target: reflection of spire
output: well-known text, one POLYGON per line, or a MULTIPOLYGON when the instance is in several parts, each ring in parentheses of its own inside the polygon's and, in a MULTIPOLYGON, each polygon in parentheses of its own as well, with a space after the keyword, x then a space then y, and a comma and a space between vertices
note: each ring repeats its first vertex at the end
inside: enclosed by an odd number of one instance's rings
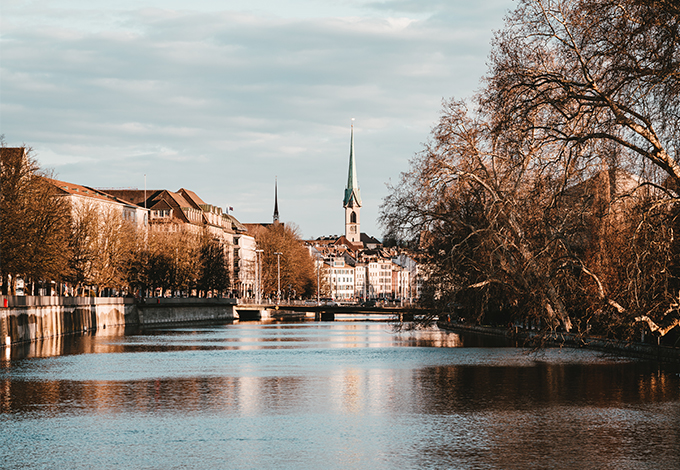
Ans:
POLYGON ((275 184, 275 202, 274 207, 273 222, 275 223, 279 223, 278 198, 277 179, 276 177, 275 184))
POLYGON ((343 203, 343 207, 354 206, 361 206, 360 188, 359 188, 357 180, 354 150, 353 123, 351 129, 351 133, 350 154, 349 163, 348 180, 343 203))

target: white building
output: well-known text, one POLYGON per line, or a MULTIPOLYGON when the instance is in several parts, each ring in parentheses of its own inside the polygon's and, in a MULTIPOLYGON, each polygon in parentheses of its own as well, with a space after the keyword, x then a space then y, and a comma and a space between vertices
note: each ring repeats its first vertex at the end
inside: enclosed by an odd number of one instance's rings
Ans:
POLYGON ((355 267, 355 298, 359 300, 364 300, 368 299, 368 289, 367 274, 368 272, 367 265, 362 263, 357 263, 355 267))
POLYGON ((367 268, 367 291, 369 299, 384 299, 392 296, 392 264, 390 260, 378 259, 368 263, 367 268))
POLYGON ((342 257, 330 258, 329 279, 332 299, 340 301, 347 301, 354 300, 355 296, 355 271, 353 267, 345 263, 345 259, 342 257))
POLYGON ((236 282, 235 288, 240 298, 255 298, 256 294, 257 273, 256 242, 253 236, 243 233, 234 234, 233 242, 234 276, 236 282))
POLYGON ((399 298, 403 301, 410 302, 417 300, 420 296, 422 281, 416 261, 402 253, 392 259, 393 265, 400 267, 398 283, 398 290, 395 294, 395 298, 399 298))

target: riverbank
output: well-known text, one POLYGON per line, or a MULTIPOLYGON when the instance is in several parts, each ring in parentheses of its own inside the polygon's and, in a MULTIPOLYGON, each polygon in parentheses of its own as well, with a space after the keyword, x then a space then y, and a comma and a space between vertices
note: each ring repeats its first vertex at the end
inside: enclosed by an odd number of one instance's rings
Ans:
POLYGON ((34 341, 52 337, 98 330, 113 327, 166 325, 178 323, 234 320, 235 299, 175 298, 159 298, 137 299, 117 297, 73 297, 1 296, 0 301, 0 339, 4 345, 34 341))
POLYGON ((543 346, 564 346, 576 348, 585 348, 611 354, 657 361, 667 363, 680 364, 680 348, 652 345, 644 343, 630 342, 594 337, 585 337, 569 333, 559 332, 553 332, 549 333, 517 328, 512 330, 508 329, 451 322, 441 320, 436 323, 442 329, 455 332, 462 332, 499 337, 505 337, 517 341, 521 344, 532 347, 543 346))

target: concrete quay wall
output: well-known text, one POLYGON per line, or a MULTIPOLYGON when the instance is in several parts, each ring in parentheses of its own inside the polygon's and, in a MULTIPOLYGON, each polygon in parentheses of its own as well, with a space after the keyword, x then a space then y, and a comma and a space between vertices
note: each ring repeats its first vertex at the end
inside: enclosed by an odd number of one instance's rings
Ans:
POLYGON ((138 325, 146 326, 190 322, 229 321, 235 319, 234 308, 237 299, 227 299, 217 298, 213 299, 197 298, 148 298, 138 302, 136 312, 138 325))
POLYGON ((62 335, 86 332, 116 326, 148 326, 174 323, 216 321, 228 321, 234 318, 233 306, 236 300, 230 299, 147 299, 138 302, 130 298, 80 297, 0 296, 0 344, 8 345, 16 343, 29 342, 62 335))

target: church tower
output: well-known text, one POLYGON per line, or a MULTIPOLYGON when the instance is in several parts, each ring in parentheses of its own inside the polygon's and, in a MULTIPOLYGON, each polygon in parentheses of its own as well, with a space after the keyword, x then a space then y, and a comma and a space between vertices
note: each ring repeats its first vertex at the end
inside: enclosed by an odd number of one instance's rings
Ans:
POLYGON ((351 129, 351 135, 348 178, 347 186, 344 195, 343 207, 345 208, 345 237, 351 242, 356 243, 360 243, 360 210, 362 205, 361 201, 360 190, 357 180, 354 150, 353 123, 351 129))
POLYGON ((274 224, 278 224, 279 222, 278 198, 278 186, 277 177, 275 180, 275 201, 274 205, 273 222, 274 224))

